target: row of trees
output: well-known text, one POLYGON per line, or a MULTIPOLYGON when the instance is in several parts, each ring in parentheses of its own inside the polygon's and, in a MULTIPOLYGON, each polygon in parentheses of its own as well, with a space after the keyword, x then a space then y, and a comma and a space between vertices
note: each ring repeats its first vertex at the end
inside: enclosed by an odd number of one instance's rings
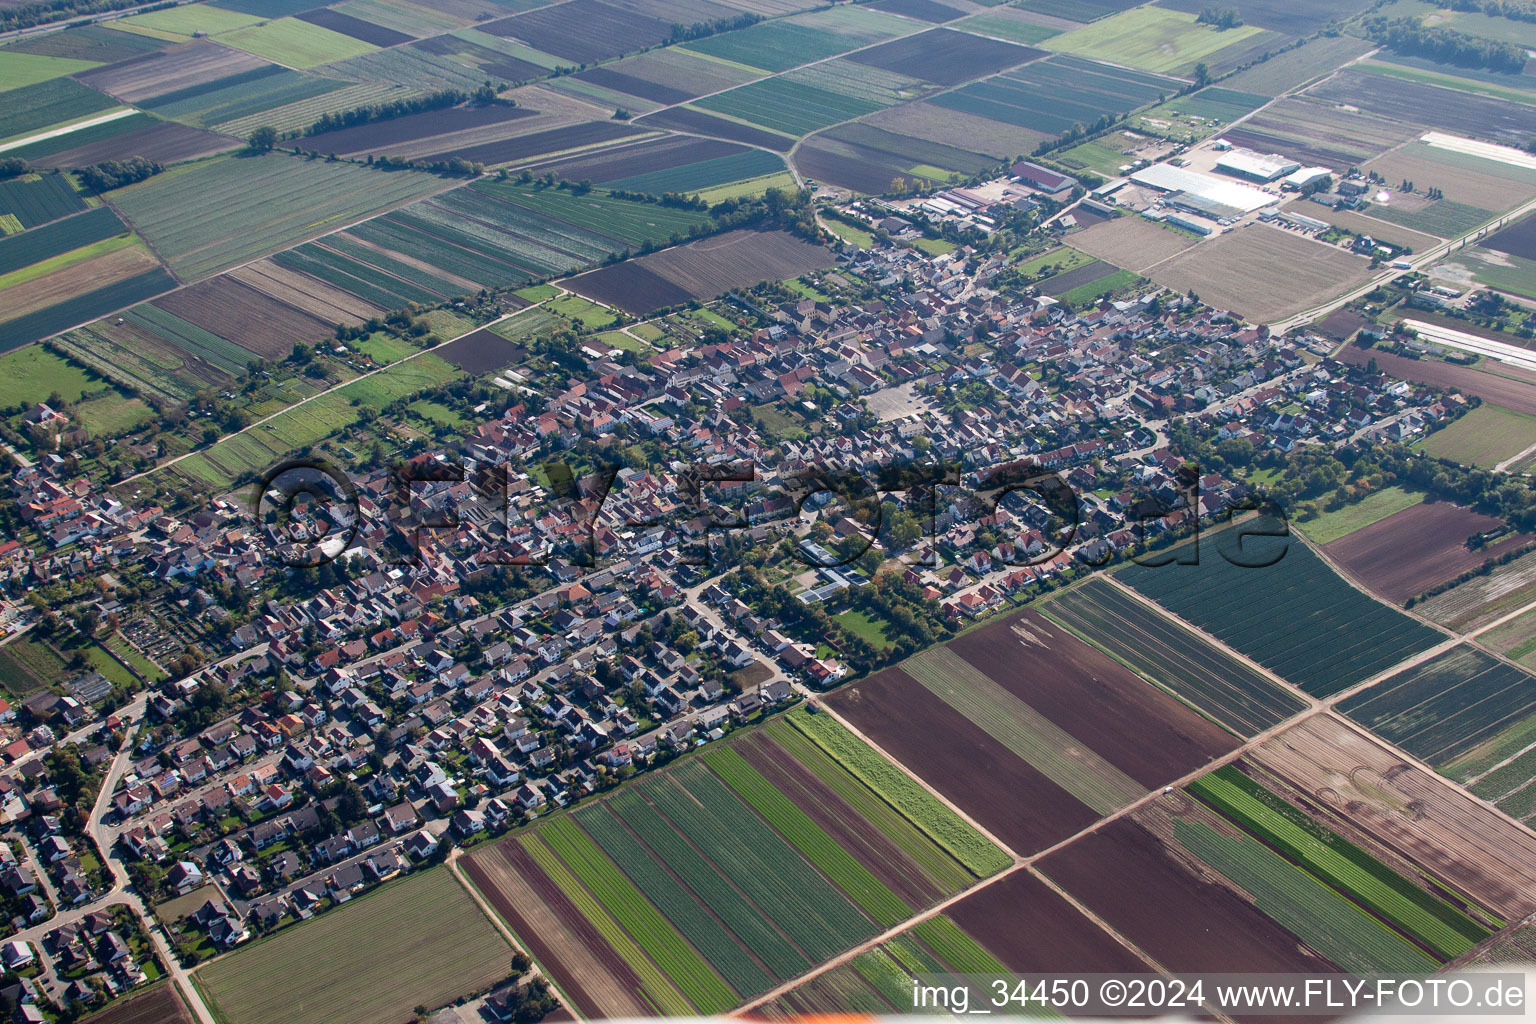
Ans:
POLYGON ((471 101, 482 106, 501 102, 493 85, 488 81, 472 94, 458 89, 446 89, 418 97, 362 106, 336 114, 324 114, 301 132, 302 136, 311 136, 424 112, 452 107, 471 101))
POLYGON ((1482 38, 1442 27, 1425 27, 1416 18, 1404 17, 1389 19, 1383 15, 1365 19, 1362 24, 1369 37, 1375 42, 1403 55, 1424 57, 1444 63, 1473 68, 1485 68, 1504 73, 1521 74, 1529 57, 1524 49, 1512 43, 1482 38))

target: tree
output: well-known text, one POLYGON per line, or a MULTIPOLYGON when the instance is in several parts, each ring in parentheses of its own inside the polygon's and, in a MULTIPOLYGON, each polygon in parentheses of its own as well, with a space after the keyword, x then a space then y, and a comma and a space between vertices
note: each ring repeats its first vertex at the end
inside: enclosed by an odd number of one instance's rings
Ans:
POLYGON ((275 148, 278 141, 278 134, 275 128, 268 126, 261 126, 254 130, 249 137, 248 142, 249 148, 256 152, 268 152, 275 148))
POLYGON ((1200 61, 1195 68, 1195 76, 1197 85, 1202 87, 1208 84, 1211 79, 1209 66, 1205 63, 1200 61))

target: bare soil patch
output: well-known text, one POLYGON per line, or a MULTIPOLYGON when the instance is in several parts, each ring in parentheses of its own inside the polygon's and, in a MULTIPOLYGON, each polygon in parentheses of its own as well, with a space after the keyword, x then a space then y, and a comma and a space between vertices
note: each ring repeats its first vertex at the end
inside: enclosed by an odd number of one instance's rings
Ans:
POLYGON ((1500 527, 1500 520, 1447 502, 1417 504, 1323 546, 1323 551, 1373 591, 1399 604, 1508 550, 1528 543, 1531 538, 1525 535, 1508 536, 1490 547, 1474 549, 1467 546, 1468 537, 1500 527))

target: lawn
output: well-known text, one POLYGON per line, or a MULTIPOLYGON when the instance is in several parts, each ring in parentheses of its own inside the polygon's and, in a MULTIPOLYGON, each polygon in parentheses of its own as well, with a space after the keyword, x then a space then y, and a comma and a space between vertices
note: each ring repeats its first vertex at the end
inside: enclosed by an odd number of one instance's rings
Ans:
POLYGON ((873 244, 874 239, 872 233, 867 230, 835 217, 827 217, 823 222, 827 228, 840 238, 849 243, 864 248, 870 248, 873 244))
POLYGON ((1257 26, 1246 25, 1224 31, 1198 24, 1194 14, 1148 6, 1135 8, 1039 43, 1047 49, 1157 72, 1169 72, 1189 67, 1216 52, 1261 32, 1257 26))
POLYGON ((834 616, 839 625, 853 634, 862 638, 878 649, 888 646, 890 642, 884 623, 877 621, 866 612, 858 609, 853 609, 834 616))
POLYGON ((1302 524, 1301 528, 1308 538, 1321 545, 1330 543, 1420 502, 1424 498, 1421 493, 1408 491, 1395 485, 1372 493, 1356 503, 1323 514, 1317 518, 1302 524))
POLYGON ((1422 449, 1429 454, 1484 468, 1490 468, 1536 444, 1536 418, 1486 403, 1466 414, 1449 426, 1430 435, 1423 443, 1422 449))
POLYGON ((378 48, 366 42, 293 18, 283 18, 260 25, 236 30, 220 36, 219 41, 291 68, 304 69, 371 52, 378 48))
POLYGON ((651 353, 655 351, 653 347, 623 331, 609 331, 596 336, 591 340, 611 348, 615 348, 640 354, 651 353))
POLYGON ((589 330, 602 329, 615 323, 619 318, 614 311, 589 300, 573 294, 568 294, 547 302, 545 308, 572 321, 581 320, 580 327, 589 330))
POLYGON ((216 1016, 242 1024, 285 1024, 300 1020, 322 1024, 401 1024, 412 1019, 414 1006, 434 1008, 508 977, 512 950, 446 868, 420 873, 213 962, 197 972, 198 980, 217 1008, 216 1016))
POLYGON ((70 415, 94 438, 118 436, 130 432, 149 420, 154 419, 154 414, 142 400, 136 397, 126 397, 114 391, 80 403, 70 410, 70 415))
POLYGON ((56 392, 67 403, 74 403, 86 395, 102 390, 106 386, 83 369, 39 346, 32 346, 0 355, 0 408, 25 405, 41 400, 56 392))
POLYGON ((86 70, 98 66, 95 62, 58 57, 29 54, 6 50, 0 52, 0 90, 10 90, 86 70))

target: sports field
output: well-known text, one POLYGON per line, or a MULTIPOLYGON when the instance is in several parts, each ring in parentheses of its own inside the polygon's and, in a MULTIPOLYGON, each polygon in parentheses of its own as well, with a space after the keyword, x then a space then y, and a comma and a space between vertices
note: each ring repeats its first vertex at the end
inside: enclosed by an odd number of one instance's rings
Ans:
POLYGON ((414 875, 261 942, 246 946, 198 970, 197 979, 222 1018, 234 1024, 287 1024, 299 1020, 321 1024, 400 1024, 413 1019, 415 1006, 434 1008, 509 977, 512 949, 445 867, 414 875))

